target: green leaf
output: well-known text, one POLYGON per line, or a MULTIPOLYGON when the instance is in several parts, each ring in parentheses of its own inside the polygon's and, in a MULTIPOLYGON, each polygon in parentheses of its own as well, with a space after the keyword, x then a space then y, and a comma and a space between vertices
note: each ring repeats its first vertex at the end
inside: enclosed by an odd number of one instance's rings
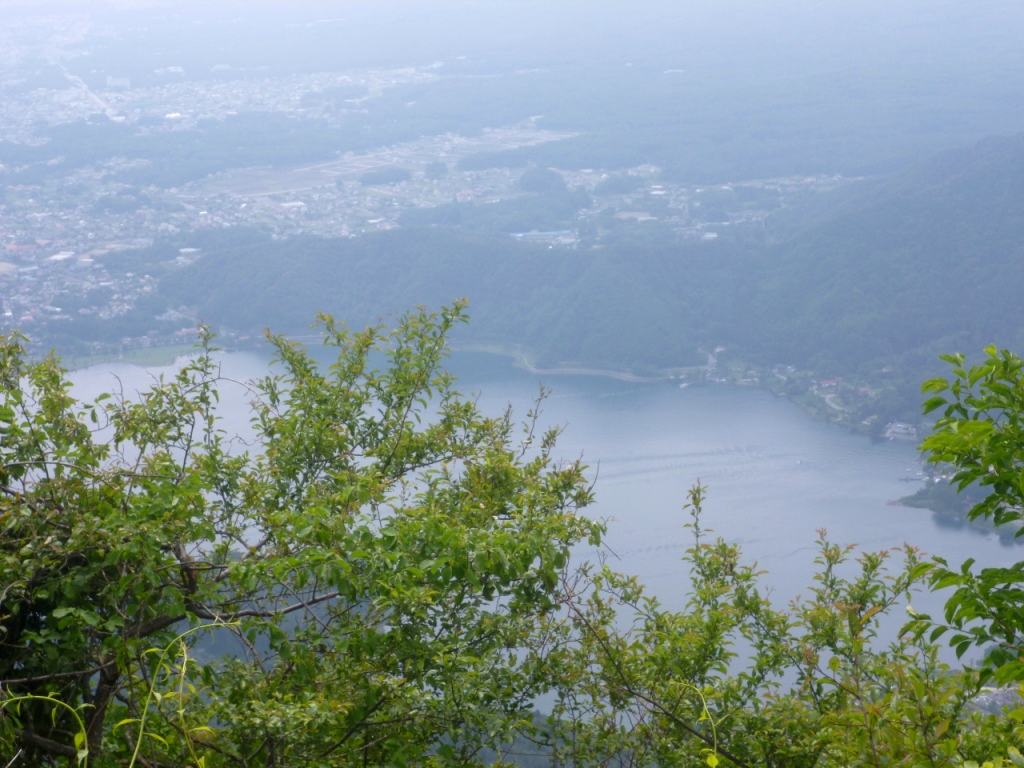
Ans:
POLYGON ((438 756, 449 762, 455 762, 457 758, 456 752, 453 746, 449 744, 443 744, 438 747, 437 752, 438 756))

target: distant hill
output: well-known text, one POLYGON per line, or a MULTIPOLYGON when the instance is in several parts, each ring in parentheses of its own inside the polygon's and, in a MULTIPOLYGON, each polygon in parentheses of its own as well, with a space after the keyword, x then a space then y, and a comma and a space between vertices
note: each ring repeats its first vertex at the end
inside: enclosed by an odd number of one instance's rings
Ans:
MULTIPOLYGON (((294 238, 283 241, 250 241, 237 247, 204 244, 204 257, 189 267, 170 273, 161 284, 161 300, 172 306, 187 305, 208 322, 252 333, 268 326, 279 332, 297 332, 309 327, 317 310, 329 312, 355 326, 377 321, 416 305, 435 307, 468 296, 472 321, 463 339, 504 345, 521 344, 542 364, 570 363, 620 368, 647 369, 692 364, 699 360, 695 342, 701 318, 693 312, 697 282, 686 283, 685 256, 672 242, 627 253, 620 248, 575 250, 518 242, 507 236, 477 235, 439 227, 413 227, 350 239, 294 238)), ((714 264, 711 248, 690 256, 691 263, 714 264)))
POLYGON ((1024 134, 1012 137, 988 139, 966 149, 947 152, 888 179, 861 183, 827 196, 794 227, 794 232, 767 248, 756 291, 751 298, 742 337, 766 359, 810 365, 816 362, 841 371, 887 364, 918 368, 941 352, 976 350, 988 342, 1019 349, 1024 345, 1024 317, 1020 298, 1024 283, 1024 134))
POLYGON ((286 332, 307 327, 315 310, 328 311, 359 325, 415 305, 437 306, 462 296, 470 297, 472 321, 468 339, 525 347, 543 364, 575 364, 647 371, 702 362, 701 351, 723 343, 741 359, 768 365, 786 363, 827 376, 870 377, 883 368, 891 371, 885 381, 900 391, 897 410, 909 417, 917 410, 919 381, 941 369, 938 354, 953 351, 975 352, 989 342, 1024 350, 1024 316, 1020 301, 1024 271, 1024 137, 987 139, 969 148, 946 153, 889 178, 857 182, 822 195, 803 209, 785 211, 770 220, 768 241, 725 236, 712 243, 683 239, 656 225, 631 227, 596 248, 567 249, 514 241, 508 237, 439 225, 412 226, 353 239, 295 238, 279 242, 258 234, 235 246, 223 233, 204 247, 204 257, 185 269, 169 272, 158 298, 172 306, 187 304, 210 322, 250 331, 267 326, 286 332))

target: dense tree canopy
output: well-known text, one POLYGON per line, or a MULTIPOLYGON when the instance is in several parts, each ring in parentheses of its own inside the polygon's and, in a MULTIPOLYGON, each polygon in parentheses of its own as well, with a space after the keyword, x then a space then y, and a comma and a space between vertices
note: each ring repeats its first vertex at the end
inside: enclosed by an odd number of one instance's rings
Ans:
MULTIPOLYGON (((555 458, 556 431, 542 431, 536 410, 519 426, 508 413, 487 417, 459 393, 441 366, 448 332, 464 316, 459 304, 438 313, 411 312, 394 327, 352 332, 323 316, 320 328, 332 360, 324 365, 300 345, 272 336, 279 374, 247 385, 253 435, 226 435, 216 414, 224 387, 208 333, 196 358, 137 397, 118 392, 78 404, 56 359, 31 362, 16 335, 0 344, 0 759, 2 765, 281 766, 506 764, 527 749, 543 764, 585 766, 971 766, 972 758, 993 757, 992 765, 1021 765, 1024 710, 984 709, 978 697, 990 673, 944 664, 937 640, 948 628, 919 615, 899 631, 905 600, 930 584, 958 586, 946 612, 957 645, 1001 643, 995 667, 1003 679, 1019 679, 1019 569, 956 572, 907 546, 900 552, 858 552, 819 536, 818 574, 807 596, 784 605, 737 548, 705 530, 705 489, 694 486, 687 505, 693 541, 680 570, 683 610, 668 610, 633 578, 584 560, 581 544, 599 545, 603 526, 579 514, 593 496, 583 465, 555 458)), ((991 483, 998 498, 978 513, 1019 519, 1021 360, 993 350, 984 366, 967 370, 959 357, 953 381, 926 385, 947 408, 927 446, 936 458, 955 463, 961 481, 991 483)))
POLYGON ((591 499, 579 463, 553 464, 553 434, 520 433, 508 414, 488 419, 453 389, 451 378, 439 369, 448 330, 462 315, 458 306, 439 315, 409 314, 390 333, 374 327, 354 334, 324 319, 325 341, 338 355, 328 369, 320 369, 304 349, 273 338, 282 374, 251 385, 254 442, 240 443, 217 428, 218 370, 209 349, 136 400, 117 396, 84 406, 74 402, 56 360, 30 364, 17 337, 5 339, 0 360, 2 453, 0 460, 0 674, 4 696, 21 698, 0 723, 0 763, 21 755, 22 765, 43 765, 88 748, 92 765, 126 763, 135 751, 147 765, 186 765, 204 753, 208 765, 422 764, 435 750, 441 763, 463 764, 483 745, 504 738, 529 717, 531 699, 548 687, 521 651, 537 645, 539 623, 556 610, 570 546, 600 536, 601 527, 574 513, 591 499), (55 697, 85 722, 83 739, 71 713, 37 697, 55 697))
MULTIPOLYGON (((1014 353, 989 346, 984 361, 969 367, 963 354, 943 356, 952 367, 952 377, 929 380, 922 388, 931 396, 925 403, 926 412, 940 412, 935 428, 922 446, 932 462, 952 465, 952 481, 961 492, 972 486, 982 498, 968 512, 970 519, 982 517, 1022 535, 1024 519, 1024 361, 1014 353)), ((1024 682, 1024 561, 1005 568, 982 563, 980 570, 970 561, 950 567, 942 561, 931 576, 935 587, 954 587, 954 595, 946 603, 944 623, 933 630, 936 637, 951 630, 951 641, 961 655, 974 645, 988 650, 987 665, 1001 682, 1024 682)))

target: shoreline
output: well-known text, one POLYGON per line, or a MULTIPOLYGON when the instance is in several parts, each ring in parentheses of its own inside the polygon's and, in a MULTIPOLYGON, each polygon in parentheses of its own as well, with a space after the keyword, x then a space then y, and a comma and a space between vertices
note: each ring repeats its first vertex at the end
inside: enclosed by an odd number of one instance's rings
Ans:
MULTIPOLYGON (((509 359, 514 367, 534 375, 555 377, 570 376, 600 377, 628 383, 653 384, 669 382, 681 373, 684 369, 663 369, 656 375, 643 376, 627 371, 621 370, 569 365, 547 368, 538 367, 532 363, 523 348, 492 344, 467 343, 450 345, 450 352, 484 354, 509 359)), ((123 355, 83 361, 85 365, 77 365, 69 370, 76 370, 107 362, 120 362, 145 368, 173 366, 201 350, 194 346, 177 344, 133 350, 123 355)), ((253 342, 226 345, 217 351, 225 353, 232 353, 248 351, 265 347, 264 343, 253 342)), ((813 409, 793 398, 779 392, 775 392, 795 405, 809 418, 820 419, 821 415, 813 409)), ((904 503, 906 496, 886 501, 889 506, 924 509, 936 514, 942 513, 931 507, 904 503)), ((304 342, 311 341, 309 337, 294 336, 290 338, 304 342)), ((775 391, 762 384, 757 387, 771 393, 775 391)), ((871 439, 867 434, 861 434, 866 439, 871 439)))
POLYGON ((499 345, 493 345, 468 343, 452 345, 451 351, 487 354, 511 359, 514 367, 535 375, 568 376, 584 376, 608 378, 631 383, 655 383, 670 380, 672 376, 668 369, 655 376, 641 376, 624 370, 597 368, 582 366, 561 366, 553 368, 538 368, 532 364, 524 351, 520 348, 510 348, 499 345))
MULTIPOLYGON (((458 345, 452 348, 452 352, 464 352, 490 355, 510 359, 514 367, 536 375, 565 376, 586 376, 607 378, 632 383, 655 383, 669 380, 672 376, 667 372, 657 376, 643 376, 620 370, 570 366, 550 368, 535 367, 523 353, 478 347, 471 345, 458 345)), ((120 355, 70 355, 61 359, 71 371, 109 363, 120 363, 142 367, 165 367, 199 353, 200 349, 191 345, 169 345, 160 347, 150 347, 128 351, 120 355)), ((217 348, 215 352, 230 353, 257 350, 263 345, 232 345, 217 348)))
POLYGON ((653 383, 667 380, 669 376, 655 377, 642 377, 634 374, 606 369, 580 368, 560 368, 542 369, 534 367, 527 362, 515 362, 514 365, 532 374, 560 376, 586 376, 610 378, 616 380, 634 383, 653 383))
MULTIPOLYGON (((606 378, 631 383, 656 383, 670 381, 692 368, 686 367, 658 369, 647 375, 641 375, 625 369, 592 367, 584 364, 567 364, 550 367, 538 367, 532 362, 528 352, 519 344, 469 342, 463 343, 449 343, 449 351, 453 353, 465 352, 486 354, 510 359, 514 367, 534 375, 551 376, 582 376, 606 378)), ((161 367, 170 366, 201 351, 199 344, 177 342, 141 347, 133 347, 105 353, 63 355, 57 349, 57 355, 68 370, 77 370, 104 363, 121 363, 143 367, 161 367)), ((214 341, 214 351, 225 353, 260 350, 268 346, 263 337, 240 340, 218 337, 214 341)), ((323 337, 299 333, 286 335, 288 339, 306 345, 318 341, 323 337)))

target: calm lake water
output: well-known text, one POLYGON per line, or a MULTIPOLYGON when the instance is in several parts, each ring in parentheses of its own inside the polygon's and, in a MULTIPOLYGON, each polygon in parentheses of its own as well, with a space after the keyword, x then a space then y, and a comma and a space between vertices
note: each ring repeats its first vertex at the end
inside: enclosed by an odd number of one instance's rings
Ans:
MULTIPOLYGON (((917 489, 919 484, 900 481, 921 469, 914 445, 896 442, 875 443, 834 426, 815 421, 792 403, 760 390, 725 386, 680 389, 668 383, 628 383, 609 378, 573 375, 543 376, 516 369, 506 358, 461 352, 449 361, 463 394, 476 393, 484 413, 498 413, 510 402, 516 414, 524 418, 542 383, 554 391, 543 405, 541 425, 565 427, 556 453, 568 459, 582 455, 596 481, 597 502, 590 514, 610 521, 607 542, 611 564, 621 571, 637 575, 668 606, 682 605, 687 571, 680 559, 693 540, 683 526, 689 519, 681 510, 688 488, 698 480, 707 487, 703 526, 741 546, 747 558, 768 571, 764 578, 782 603, 808 590, 814 570, 816 529, 826 528, 831 541, 876 550, 912 543, 924 551, 958 562, 970 556, 985 564, 1007 564, 1024 557, 1024 550, 1002 545, 994 535, 940 526, 928 511, 894 506, 890 502, 917 489)), ((176 368, 147 369, 121 364, 103 364, 73 372, 78 397, 88 399, 116 385, 115 374, 127 392, 144 389, 154 376, 176 368)), ((267 374, 267 356, 241 352, 222 355, 223 374, 240 382, 267 374)), ((242 387, 227 383, 222 393, 223 414, 229 431, 244 430, 249 411, 242 387)), ((932 610, 936 601, 922 596, 918 608, 932 610)))

